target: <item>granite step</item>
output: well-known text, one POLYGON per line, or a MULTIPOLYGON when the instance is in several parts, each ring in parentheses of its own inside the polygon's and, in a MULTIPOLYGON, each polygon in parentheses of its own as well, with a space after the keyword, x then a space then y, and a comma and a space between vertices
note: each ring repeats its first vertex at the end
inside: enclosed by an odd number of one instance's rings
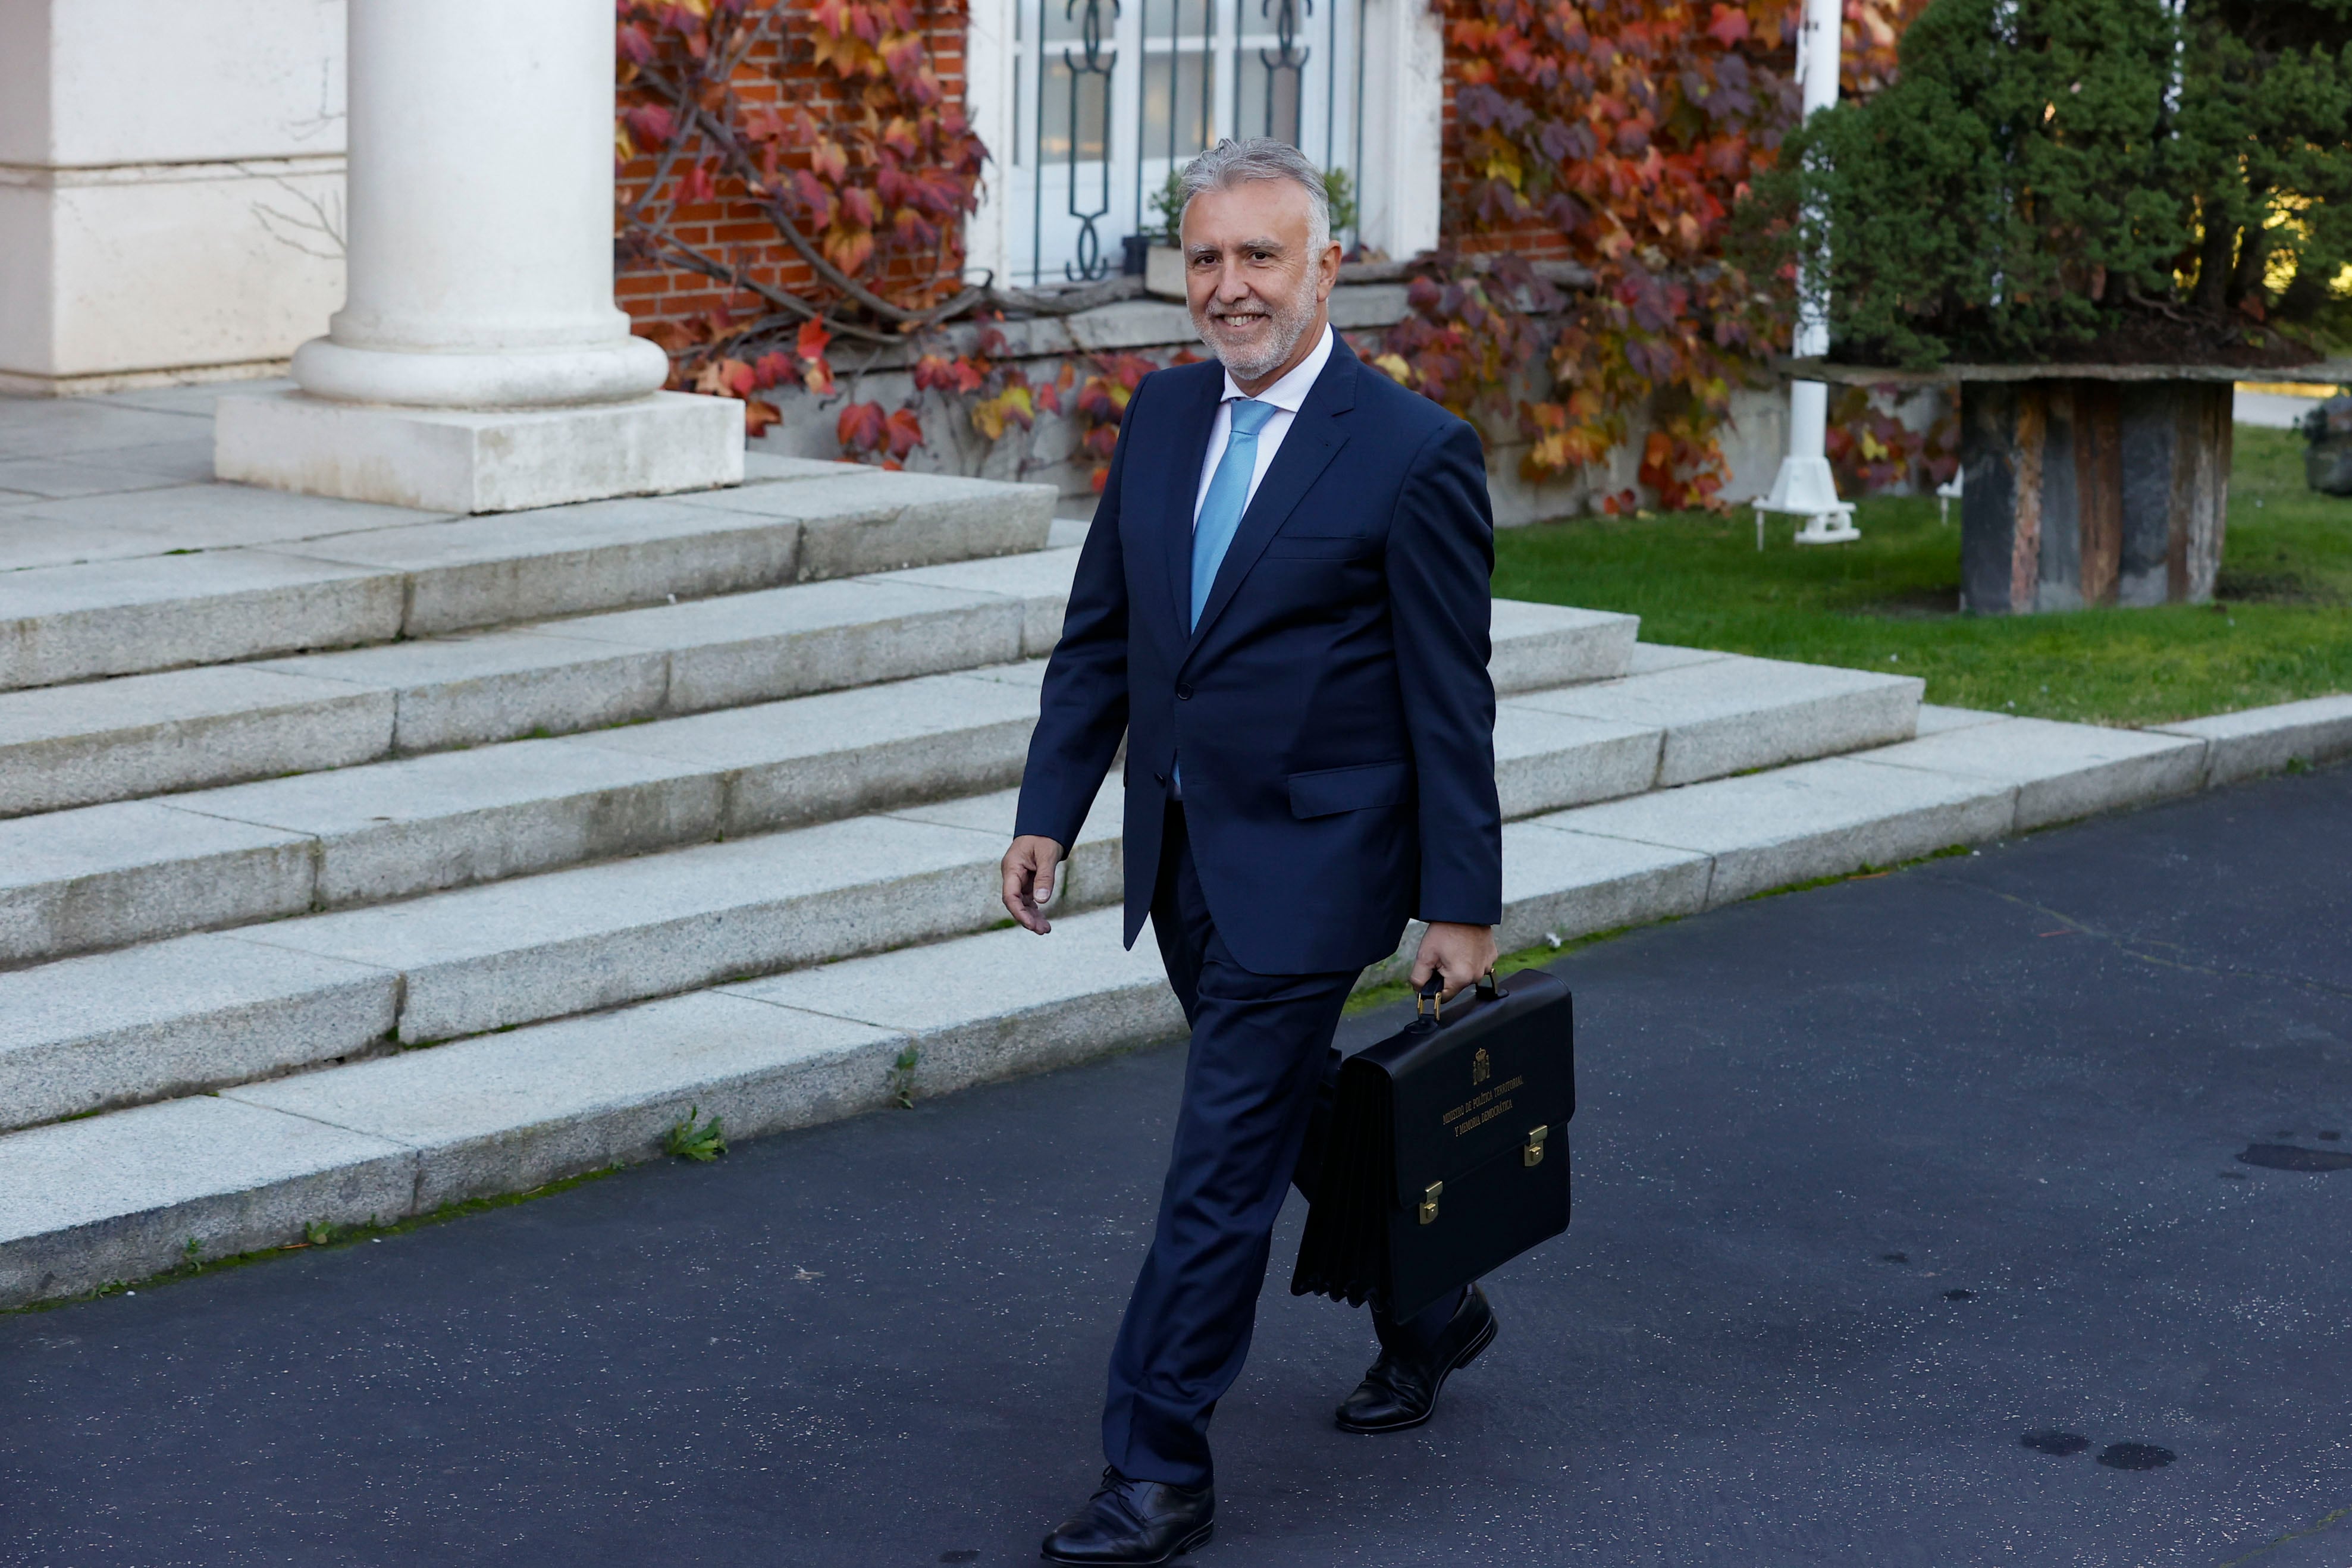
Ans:
MULTIPOLYGON (((1057 637, 1077 550, 1069 546, 557 620, 484 633, 429 637, 329 653, 0 693, 0 816, 52 811, 532 736, 570 734, 607 726, 1005 662, 1048 653, 1057 637)), ((1498 601, 1492 669, 1499 689, 1516 691, 1612 677, 1625 670, 1638 624, 1633 616, 1498 601)))
POLYGON ((307 649, 352 647, 635 605, 655 604, 1039 549, 1046 542, 1054 492, 1047 487, 882 471, 842 464, 769 458, 740 488, 679 496, 604 501, 479 518, 453 518, 214 485, 44 503, 28 510, 1 543, 0 618, 0 690, 236 661, 307 649), (123 517, 68 515, 74 508, 111 508, 123 517))
MULTIPOLYGON (((0 1103, 13 1126, 362 1052, 386 1032, 250 1033, 244 1056, 216 1057, 220 1004, 188 1011, 189 1050, 152 1043, 135 1073, 86 1045, 121 1033, 103 1000, 110 963, 131 977, 174 937, 219 965, 237 951, 184 934, 229 927, 229 939, 397 973, 401 995, 393 1034, 404 1045, 451 1037, 707 984, 715 974, 782 969, 984 925, 997 919, 992 870, 1012 822, 1012 791, 909 804, 1018 777, 1042 668, 1033 663, 551 742, 532 742, 146 802, 123 803, 0 825, 0 851, 20 839, 30 870, 0 894, 0 954, 37 965, 0 976, 0 994, 35 1001, 52 984, 100 998, 81 1022, 37 1022, 0 1047, 0 1103), (119 952, 57 963, 73 950, 139 942, 119 952)), ((1549 712, 1547 692, 1500 705, 1496 766, 1506 813, 1519 817, 1652 789, 1675 730, 1549 712)), ((1078 906, 1119 897, 1116 807, 1106 796, 1064 897, 1078 906)), ((1744 660, 1748 680, 1817 705, 1801 670, 1744 660)), ((1880 702, 1885 678, 1870 678, 1849 700, 1880 702)), ((1759 722, 1769 729, 1782 713, 1759 696, 1759 722)))
POLYGON ((730 839, 1015 784, 1037 710, 1035 663, 926 678, 552 739, 525 741, 0 821, 0 965, 313 911, 383 901, 681 846, 730 839))
MULTIPOLYGON (((745 839, 733 831, 902 792, 919 796, 978 767, 1016 777, 1034 711, 1035 665, 615 731, 611 748, 547 741, 179 797, 225 813, 242 796, 249 823, 147 801, 0 824, 0 852, 24 847, 28 870, 0 900, 0 941, 14 956, 125 941, 142 944, 0 973, 0 1111, 9 1126, 226 1082, 367 1050, 396 1031, 408 1041, 499 1026, 583 1005, 581 984, 666 989, 700 982, 711 925, 730 927, 723 962, 747 971, 833 956, 810 910, 886 911, 840 941, 871 946, 994 921, 992 868, 1010 826, 1012 796, 1002 793, 745 839), (328 896, 359 900, 405 889, 403 879, 470 874, 519 879, 320 919, 291 919, 328 896), (525 857, 640 848, 662 833, 726 840, 687 851, 530 876, 525 857), (341 965, 398 982, 397 1016, 337 1012, 331 1027, 311 1016, 349 978, 341 965), (206 975, 209 997, 167 1016, 148 1000, 182 963, 206 975), (285 993, 282 950, 327 964, 310 991, 285 993), (518 751, 526 762, 467 782, 454 775, 518 751), (364 782, 402 798, 372 799, 350 787, 364 782), (225 935, 172 935, 226 926, 225 935)), ((1661 744, 1658 731, 1511 710, 1500 727, 1507 798, 1528 809, 1645 785, 1661 744)), ((1078 904, 1118 896, 1116 831, 1091 831, 1066 900, 1078 904)))
MULTIPOLYGON (((1000 792, 549 872, 394 902, 248 924, 0 973, 0 1118, 13 1126, 247 1079, 316 1062, 477 1034, 851 955, 981 930, 1003 920, 996 869, 1011 828, 1014 792, 1000 792), (393 1012, 327 1003, 366 973, 395 983, 393 1012), (173 1011, 155 1004, 156 976, 202 967, 201 1001, 173 1011), (313 966, 289 980, 289 955, 313 966)), ((1075 909, 1117 899, 1121 886, 1116 804, 1098 806, 1070 858, 1060 900, 1075 909)))
POLYGON ((1663 788, 1912 738, 1925 683, 1919 678, 1679 648, 1659 648, 1626 678, 1515 698, 1515 705, 1555 715, 1654 727, 1665 733, 1654 784, 1663 788))
MULTIPOLYGON (((660 1152, 662 1134, 691 1108, 719 1116, 738 1140, 885 1107, 901 1094, 929 1095, 1163 1039, 1182 1029, 1147 936, 1132 952, 1119 948, 1118 910, 1062 914, 1049 940, 1006 929, 709 986, 680 995, 0 1136, 0 1302, 62 1295, 174 1265, 193 1238, 202 1258, 295 1240, 305 1223, 383 1221, 660 1152)), ((2111 731, 1927 710, 1922 740, 1549 814, 1505 828, 1505 949, 1699 911, 1770 889, 2011 835, 2049 798, 2133 805, 2176 789, 2178 757, 2209 768, 2210 742, 2188 735, 2119 752, 2111 731)), ((278 977, 282 994, 332 977, 359 1029, 385 1017, 383 991, 368 991, 357 967, 278 977)), ((2273 727, 2301 738, 2336 715, 2304 712, 2273 727)), ((1409 931, 1396 959, 1366 972, 1370 984, 1406 963, 1417 933, 1409 931)), ((2260 725, 2242 721, 2230 733, 2243 747, 2260 725)))
MULTIPOLYGON (((423 894, 623 856, 821 822, 1017 784, 1045 665, 1035 660, 551 739, 527 741, 0 821, 0 964, 26 963, 192 931, 423 894)), ((1714 759, 1724 773, 1779 759, 1801 744, 1819 754, 1907 734, 1916 683, 1743 659, 1717 661, 1702 703, 1678 669, 1507 697, 1497 708, 1497 779, 1505 815, 1514 818, 1656 787, 1665 759, 1714 759), (1647 724, 1551 710, 1591 690, 1591 706, 1655 714, 1647 724)))
POLYGON ((417 639, 349 650, 0 694, 0 816, 49 811, 542 734, 551 735, 1012 661, 1047 650, 1057 631, 1073 552, 1061 550, 949 567, 848 578, 553 621, 488 633, 417 639), (1004 567, 977 575, 988 587, 957 586, 957 571, 1004 567))
POLYGON ((0 1305, 61 1296, 184 1262, 192 1239, 201 1259, 299 1239, 307 1225, 389 1221, 467 1197, 524 1190, 555 1176, 658 1153, 664 1133, 691 1108, 720 1117, 730 1138, 741 1139, 883 1108, 901 1091, 928 1095, 1163 1039, 1182 1028, 1148 932, 1131 952, 1121 946, 1118 910, 1062 917, 1048 942, 1009 929, 658 1001, 0 1135, 0 1305))

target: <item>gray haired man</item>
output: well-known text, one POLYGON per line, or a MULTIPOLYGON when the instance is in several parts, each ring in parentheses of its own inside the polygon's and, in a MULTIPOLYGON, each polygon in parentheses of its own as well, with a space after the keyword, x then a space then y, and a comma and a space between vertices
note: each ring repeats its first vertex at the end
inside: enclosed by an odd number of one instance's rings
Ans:
MULTIPOLYGON (((1062 637, 1045 677, 1003 886, 1007 910, 1031 931, 1050 930, 1040 905, 1125 736, 1127 940, 1149 920, 1192 1030, 1184 1088, 1158 1222, 1113 1350, 1102 1426, 1108 1469, 1093 1500, 1045 1541, 1045 1556, 1061 1563, 1160 1564, 1208 1540, 1214 1512, 1207 1427, 1246 1357, 1276 1215, 1293 1179, 1311 1193, 1318 1163, 1307 1151, 1343 1003, 1365 966, 1393 952, 1410 917, 1427 922, 1412 977, 1442 973, 1449 994, 1492 967, 1502 880, 1488 657, 1492 531, 1481 446, 1469 426, 1359 363, 1327 321, 1339 263, 1321 175, 1293 147, 1265 141, 1220 143, 1186 169, 1182 247, 1192 316, 1217 359, 1147 376, 1128 406, 1107 487, 1074 578, 1062 637)), ((1473 1286, 1401 1322, 1374 1312, 1381 1357, 1334 1415, 1342 1430, 1393 1433, 1429 1419, 1444 1380, 1494 1341, 1496 1317, 1473 1286)))

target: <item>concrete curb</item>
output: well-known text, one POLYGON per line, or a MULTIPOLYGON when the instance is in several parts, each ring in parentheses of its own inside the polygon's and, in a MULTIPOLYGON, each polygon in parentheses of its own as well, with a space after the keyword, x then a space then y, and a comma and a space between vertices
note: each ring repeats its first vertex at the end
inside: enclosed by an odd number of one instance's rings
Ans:
POLYGON ((2202 783, 2207 788, 2284 770, 2295 761, 2315 765, 2352 754, 2352 693, 2210 717, 2160 728, 2158 732, 2203 740, 2208 747, 2202 783))

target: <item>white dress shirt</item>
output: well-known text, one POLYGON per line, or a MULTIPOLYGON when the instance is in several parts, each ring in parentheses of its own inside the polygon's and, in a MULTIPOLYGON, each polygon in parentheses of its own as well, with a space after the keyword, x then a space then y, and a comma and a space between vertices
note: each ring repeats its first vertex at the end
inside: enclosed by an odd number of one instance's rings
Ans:
MULTIPOLYGON (((1244 505, 1244 512, 1271 466, 1297 413, 1330 357, 1334 344, 1332 330, 1327 322, 1318 342, 1307 357, 1271 385, 1255 395, 1255 400, 1273 405, 1276 410, 1260 429, 1256 441, 1255 460, 1244 505)), ((1195 524, 1232 433, 1232 402, 1250 396, 1239 388, 1228 371, 1224 378, 1223 390, 1213 421, 1197 487, 1193 516, 1195 524)))

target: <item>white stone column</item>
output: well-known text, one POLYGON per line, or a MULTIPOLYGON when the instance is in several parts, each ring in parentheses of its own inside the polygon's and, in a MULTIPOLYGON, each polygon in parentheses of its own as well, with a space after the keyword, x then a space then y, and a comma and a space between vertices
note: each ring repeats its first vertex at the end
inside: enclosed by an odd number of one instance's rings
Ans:
POLYGON ((738 482, 742 470, 741 406, 733 401, 658 392, 667 363, 658 346, 633 336, 613 297, 614 26, 604 0, 349 0, 348 298, 324 336, 294 354, 295 392, 222 399, 215 424, 215 470, 223 479, 442 510, 490 511, 738 482))

